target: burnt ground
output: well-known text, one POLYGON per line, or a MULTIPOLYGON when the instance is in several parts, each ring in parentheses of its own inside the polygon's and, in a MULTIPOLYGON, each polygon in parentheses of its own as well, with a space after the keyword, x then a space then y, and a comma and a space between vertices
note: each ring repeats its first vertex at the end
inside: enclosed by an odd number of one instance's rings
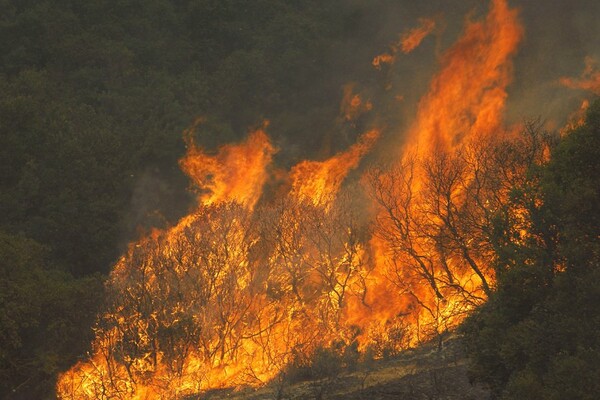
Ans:
POLYGON ((435 343, 428 343, 415 349, 407 350, 396 357, 357 364, 354 371, 342 371, 322 379, 291 383, 283 379, 277 380, 263 387, 255 389, 245 388, 214 390, 188 399, 204 399, 267 400, 273 399, 290 400, 310 399, 319 400, 339 400, 343 399, 356 400, 400 399, 413 400, 490 400, 490 392, 480 384, 470 384, 468 376, 468 362, 463 349, 462 339, 454 336, 445 339, 441 348, 435 343))

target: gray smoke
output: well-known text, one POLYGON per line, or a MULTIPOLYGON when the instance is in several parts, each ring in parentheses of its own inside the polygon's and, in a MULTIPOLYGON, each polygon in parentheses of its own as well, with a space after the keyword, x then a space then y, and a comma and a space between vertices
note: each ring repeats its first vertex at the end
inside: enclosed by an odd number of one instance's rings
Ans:
MULTIPOLYGON (((579 77, 585 67, 584 60, 589 57, 600 61, 600 2, 593 0, 509 0, 509 6, 519 9, 521 22, 525 30, 525 35, 514 62, 514 81, 508 88, 509 94, 506 117, 509 124, 535 118, 552 121, 555 126, 562 126, 571 112, 577 110, 583 99, 592 97, 590 93, 561 86, 558 81, 563 77, 579 77)), ((378 71, 367 72, 364 82, 365 91, 374 96, 380 122, 402 132, 414 116, 418 100, 428 89, 429 80, 439 68, 439 56, 454 43, 462 31, 466 16, 476 18, 486 13, 489 2, 473 1, 378 1, 355 1, 354 6, 364 14, 357 31, 364 34, 364 42, 356 41, 354 52, 365 58, 365 63, 369 63, 373 56, 386 50, 388 45, 398 39, 399 33, 418 25, 417 18, 422 17, 437 17, 440 26, 432 37, 428 37, 412 54, 399 56, 392 67, 378 71), (402 101, 395 100, 398 93, 404 97, 402 101)))

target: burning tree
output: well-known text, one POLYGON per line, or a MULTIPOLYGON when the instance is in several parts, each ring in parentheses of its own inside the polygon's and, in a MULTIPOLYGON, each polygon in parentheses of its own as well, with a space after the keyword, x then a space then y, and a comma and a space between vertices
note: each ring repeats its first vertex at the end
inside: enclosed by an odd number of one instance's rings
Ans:
POLYGON ((482 303, 493 289, 497 242, 498 219, 505 221, 509 240, 520 240, 511 234, 524 230, 531 216, 508 201, 516 184, 527 184, 526 168, 539 161, 544 149, 538 142, 537 127, 530 125, 525 139, 514 139, 500 127, 506 87, 510 81, 510 61, 522 34, 515 12, 502 0, 494 0, 485 20, 468 22, 462 38, 443 56, 441 70, 434 78, 429 92, 421 101, 415 123, 399 156, 387 167, 372 167, 362 180, 366 183, 360 191, 350 191, 341 185, 380 138, 380 129, 367 130, 352 147, 324 161, 302 161, 289 171, 285 184, 277 187, 267 199, 262 190, 269 180, 275 148, 262 128, 250 134, 246 142, 224 146, 215 154, 209 154, 195 144, 192 128, 186 134, 188 152, 180 164, 198 189, 198 208, 166 231, 157 231, 132 245, 115 267, 108 282, 109 304, 97 323, 93 354, 62 376, 57 388, 61 398, 128 398, 177 397, 224 385, 263 384, 281 372, 288 363, 307 360, 320 349, 331 348, 342 353, 345 346, 357 346, 360 351, 375 347, 379 356, 434 337, 458 324, 470 309, 482 303))

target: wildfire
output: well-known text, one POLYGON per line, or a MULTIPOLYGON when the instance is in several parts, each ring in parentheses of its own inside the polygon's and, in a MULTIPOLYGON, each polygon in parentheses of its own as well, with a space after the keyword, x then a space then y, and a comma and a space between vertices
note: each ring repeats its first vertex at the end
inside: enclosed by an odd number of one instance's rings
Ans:
MULTIPOLYGON (((107 283, 109 304, 98 320, 92 354, 61 376, 57 388, 60 399, 130 399, 179 398, 212 388, 242 384, 260 385, 285 372, 286 365, 306 362, 317 349, 340 343, 382 356, 430 338, 457 325, 471 308, 485 301, 494 279, 490 264, 492 255, 485 225, 507 195, 510 184, 497 175, 512 176, 493 149, 496 132, 501 132, 506 89, 511 79, 511 59, 523 34, 515 10, 509 8, 504 0, 493 0, 486 19, 468 22, 462 36, 442 57, 440 72, 434 76, 428 93, 422 99, 402 153, 391 166, 370 168, 363 176, 365 196, 346 190, 342 184, 379 139, 380 129, 372 129, 360 136, 356 144, 324 161, 301 161, 289 171, 289 187, 277 198, 261 201, 275 149, 265 132, 266 126, 251 133, 243 143, 222 146, 215 154, 208 154, 195 144, 192 127, 186 134, 187 152, 180 164, 199 190, 198 207, 172 228, 152 234, 132 245, 114 268, 107 283)), ((403 34, 401 50, 411 52, 435 27, 433 20, 421 20, 421 26, 403 34)), ((371 105, 347 89, 344 116, 371 109, 371 105)))
POLYGON ((265 123, 264 127, 251 133, 244 144, 238 145, 226 145, 220 148, 217 154, 213 155, 206 154, 202 149, 198 148, 193 139, 193 128, 186 132, 187 154, 180 162, 181 168, 192 180, 197 187, 203 190, 200 196, 200 202, 205 205, 209 205, 229 201, 235 201, 251 209, 259 199, 262 192, 262 188, 267 178, 267 166, 271 163, 272 157, 276 151, 270 142, 264 130, 269 124, 265 123))
POLYGON ((578 79, 564 77, 560 79, 560 83, 564 86, 574 89, 580 89, 590 91, 596 95, 600 95, 600 70, 598 70, 598 62, 591 57, 586 57, 585 62, 585 68, 580 78, 578 79))
POLYGON ((374 129, 362 135, 359 139, 357 143, 352 146, 348 150, 322 162, 312 161, 303 161, 291 169, 290 175, 292 182, 292 194, 302 201, 307 201, 311 202, 316 206, 325 206, 331 203, 338 192, 348 172, 356 167, 364 155, 368 152, 379 137, 379 131, 374 129))
MULTIPOLYGON (((509 8, 504 0, 494 0, 486 18, 481 21, 468 21, 462 36, 442 57, 440 72, 433 77, 429 91, 420 101, 416 120, 410 129, 399 161, 388 169, 371 171, 370 191, 379 207, 376 234, 371 241, 375 263, 372 286, 367 289, 367 303, 372 305, 378 317, 375 323, 396 324, 398 315, 408 315, 411 327, 426 326, 435 332, 454 325, 463 318, 466 311, 483 300, 489 292, 494 277, 489 265, 491 256, 483 239, 484 234, 464 225, 466 219, 472 219, 473 226, 482 224, 497 195, 501 197, 501 187, 485 188, 481 179, 485 171, 493 169, 480 162, 488 156, 471 147, 470 143, 495 140, 491 135, 502 131, 502 121, 507 86, 511 80, 512 65, 511 60, 523 35, 516 11, 509 8), (386 303, 381 303, 377 293, 386 293, 386 303), (477 204, 487 204, 489 209, 472 207, 477 204)), ((364 326, 374 322, 360 315, 353 317, 353 322, 364 326)), ((413 332, 413 337, 421 336, 423 332, 413 332)))
POLYGON ((396 55, 399 50, 406 55, 416 49, 427 36, 433 32, 436 26, 436 23, 434 19, 424 18, 419 19, 420 26, 409 30, 402 34, 398 43, 396 43, 390 46, 390 53, 385 53, 378 55, 373 59, 372 64, 376 69, 381 69, 382 64, 393 64, 396 59, 396 55))

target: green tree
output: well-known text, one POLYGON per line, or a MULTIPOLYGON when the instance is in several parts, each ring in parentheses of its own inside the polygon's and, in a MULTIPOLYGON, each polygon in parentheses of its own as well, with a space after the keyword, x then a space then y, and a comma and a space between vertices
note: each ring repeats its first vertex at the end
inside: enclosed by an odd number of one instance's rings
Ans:
POLYGON ((50 398, 57 373, 67 368, 84 352, 92 336, 91 325, 98 306, 98 298, 102 298, 102 280, 97 275, 78 280, 48 264, 46 248, 33 240, 0 232, 0 328, 0 398, 12 399, 50 398), (79 337, 83 340, 72 340, 79 337))
POLYGON ((516 251, 504 251, 505 259, 511 258, 510 267, 499 270, 497 288, 486 305, 473 315, 464 328, 469 338, 472 357, 474 377, 491 385, 496 397, 504 399, 596 399, 600 394, 600 311, 597 306, 600 301, 600 237, 597 230, 600 225, 600 142, 600 101, 596 101, 589 110, 585 124, 566 135, 554 151, 550 163, 539 171, 539 199, 544 203, 531 212, 531 228, 535 233, 535 239, 516 251))
POLYGON ((75 1, 69 0, 0 0, 0 229, 4 245, 1 250, 7 272, 0 277, 3 316, 0 321, 3 336, 0 397, 15 396, 38 399, 51 392, 53 375, 84 351, 89 342, 87 335, 96 308, 103 296, 96 272, 106 273, 126 243, 137 237, 138 227, 175 222, 188 208, 193 197, 186 192, 188 182, 176 163, 185 151, 182 133, 200 115, 209 121, 197 130, 198 142, 210 148, 243 136, 247 129, 269 119, 274 140, 287 142, 279 154, 290 163, 322 145, 322 132, 333 135, 342 85, 360 74, 353 73, 359 64, 371 70, 368 60, 345 45, 357 16, 353 2, 308 0, 304 1, 124 0, 75 1))

